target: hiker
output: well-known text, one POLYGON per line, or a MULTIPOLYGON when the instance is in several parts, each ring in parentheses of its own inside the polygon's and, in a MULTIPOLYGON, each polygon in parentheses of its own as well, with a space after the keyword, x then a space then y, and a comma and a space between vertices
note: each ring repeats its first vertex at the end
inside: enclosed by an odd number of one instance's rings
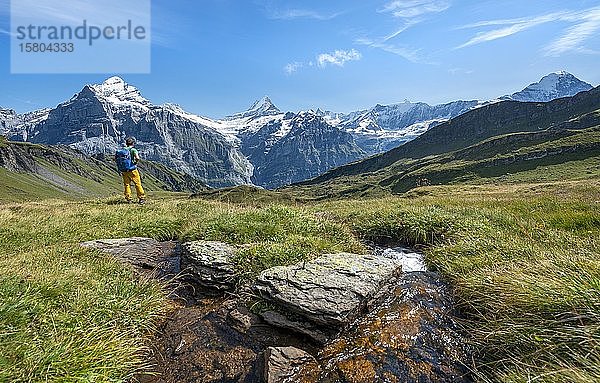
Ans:
POLYGON ((141 178, 136 165, 140 159, 138 150, 134 148, 135 143, 135 139, 131 137, 128 137, 125 142, 127 146, 116 151, 115 158, 119 172, 122 174, 124 185, 124 192, 125 198, 128 203, 132 203, 131 186, 130 186, 132 181, 135 185, 139 205, 145 203, 145 194, 141 182, 141 178))

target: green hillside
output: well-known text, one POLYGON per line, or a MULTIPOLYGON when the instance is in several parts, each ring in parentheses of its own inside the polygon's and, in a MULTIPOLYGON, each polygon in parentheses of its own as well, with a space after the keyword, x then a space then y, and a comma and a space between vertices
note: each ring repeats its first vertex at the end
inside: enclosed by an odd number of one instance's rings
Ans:
MULTIPOLYGON (((120 176, 110 158, 101 156, 90 157, 67 147, 51 147, 26 143, 8 142, 3 139, 0 143, 0 201, 18 201, 57 198, 77 199, 108 196, 121 193, 122 183, 120 176)), ((143 161, 139 167, 142 174, 144 187, 150 192, 195 192, 206 189, 203 184, 189 176, 178 173, 161 164, 143 161)))
POLYGON ((307 194, 315 197, 372 195, 404 192, 421 185, 533 182, 590 179, 600 178, 600 87, 571 98, 560 99, 547 103, 533 103, 501 102, 478 109, 433 128, 415 140, 381 155, 339 168, 314 179, 285 189, 300 195, 307 194))

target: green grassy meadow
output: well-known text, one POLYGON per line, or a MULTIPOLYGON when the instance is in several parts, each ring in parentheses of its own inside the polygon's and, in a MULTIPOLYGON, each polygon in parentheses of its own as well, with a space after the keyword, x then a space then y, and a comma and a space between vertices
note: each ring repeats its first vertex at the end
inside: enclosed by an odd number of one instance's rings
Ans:
POLYGON ((600 382, 600 180, 579 181, 493 185, 449 185, 418 188, 401 195, 372 198, 303 202, 281 193, 230 190, 190 199, 181 195, 155 195, 146 206, 118 204, 118 197, 77 201, 0 202, 0 382, 123 382, 149 367, 146 360, 149 338, 170 305, 157 282, 137 280, 129 269, 97 251, 80 248, 78 243, 94 239, 145 235, 160 240, 216 240, 242 246, 235 263, 247 281, 266 268, 312 258, 321 254, 340 251, 366 252, 365 241, 407 244, 423 250, 431 269, 440 272, 452 286, 476 355, 472 368, 478 382, 600 382))

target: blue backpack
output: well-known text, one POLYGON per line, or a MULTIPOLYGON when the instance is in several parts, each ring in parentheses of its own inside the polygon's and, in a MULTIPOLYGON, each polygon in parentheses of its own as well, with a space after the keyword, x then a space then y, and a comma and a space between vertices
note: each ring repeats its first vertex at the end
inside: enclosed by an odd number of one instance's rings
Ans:
POLYGON ((115 158, 119 172, 126 172, 134 170, 137 168, 133 161, 131 157, 131 152, 128 148, 123 148, 116 151, 115 158))

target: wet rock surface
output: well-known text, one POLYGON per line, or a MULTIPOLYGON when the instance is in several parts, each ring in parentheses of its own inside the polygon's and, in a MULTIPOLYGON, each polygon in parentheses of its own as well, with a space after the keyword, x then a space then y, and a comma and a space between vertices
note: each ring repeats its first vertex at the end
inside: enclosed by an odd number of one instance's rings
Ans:
MULTIPOLYGON (((348 383, 387 382, 419 383, 424 382, 472 382, 464 363, 468 361, 469 351, 455 321, 452 302, 449 291, 436 274, 425 272, 406 273, 397 285, 391 287, 385 299, 379 306, 364 317, 356 321, 347 332, 327 345, 319 352, 318 359, 322 366, 322 373, 315 379, 309 381, 324 383, 344 382, 348 383)), ((313 370, 306 367, 305 371, 299 371, 296 377, 297 381, 313 370)))
MULTIPOLYGON (((276 267, 262 272, 254 286, 255 291, 266 299, 280 306, 279 312, 289 318, 291 322, 296 322, 292 316, 299 317, 326 328, 339 329, 354 320, 368 301, 376 295, 384 284, 395 279, 401 271, 401 263, 395 259, 372 255, 360 255, 345 253, 324 255, 313 261, 286 267, 276 267)), ((297 331, 304 332, 302 328, 298 327, 297 331)))
POLYGON ((184 302, 179 302, 175 309, 163 323, 153 344, 152 358, 155 365, 153 375, 138 376, 135 380, 141 383, 238 383, 255 383, 264 382, 265 352, 269 347, 284 347, 293 346, 316 354, 317 347, 305 338, 281 331, 267 324, 254 314, 249 314, 251 326, 243 332, 238 331, 232 322, 229 313, 236 310, 243 311, 238 301, 221 298, 207 298, 199 300, 195 305, 185 306, 184 302))
POLYGON ((264 381, 267 383, 275 383, 298 382, 300 377, 295 376, 301 369, 303 372, 303 379, 311 378, 314 379, 318 376, 319 367, 314 357, 302 350, 294 347, 270 347, 264 352, 265 358, 264 381))
POLYGON ((221 242, 209 241, 195 241, 182 244, 181 266, 194 282, 205 288, 220 291, 234 290, 237 280, 237 275, 231 261, 236 251, 234 247, 221 242))

